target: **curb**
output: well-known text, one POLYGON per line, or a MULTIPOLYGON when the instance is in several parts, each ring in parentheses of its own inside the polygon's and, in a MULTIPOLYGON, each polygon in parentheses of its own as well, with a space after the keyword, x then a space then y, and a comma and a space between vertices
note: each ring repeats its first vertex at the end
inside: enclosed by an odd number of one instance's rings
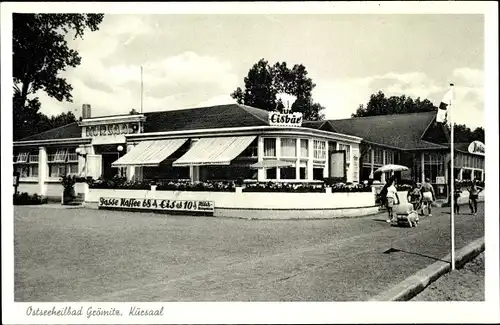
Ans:
MULTIPOLYGON (((451 255, 449 254, 443 258, 443 261, 438 261, 419 271, 388 290, 370 299, 369 301, 408 301, 424 290, 427 286, 436 280, 441 276, 451 270, 451 255)), ((484 236, 475 240, 464 247, 456 251, 455 258, 456 258, 455 265, 457 269, 462 267, 468 262, 485 250, 484 236)))

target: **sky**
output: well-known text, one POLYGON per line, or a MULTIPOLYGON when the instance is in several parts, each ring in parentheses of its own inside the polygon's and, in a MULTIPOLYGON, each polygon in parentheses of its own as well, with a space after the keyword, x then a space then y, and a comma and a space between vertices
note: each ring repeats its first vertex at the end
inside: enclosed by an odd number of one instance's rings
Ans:
POLYGON ((98 31, 85 33, 83 40, 75 40, 68 35, 69 46, 77 50, 83 59, 81 65, 61 73, 73 87, 73 103, 59 102, 40 92, 36 94, 42 102, 42 112, 50 115, 70 111, 80 117, 82 104, 92 104, 92 117, 127 113, 133 108, 139 111, 141 103, 141 65, 143 69, 143 112, 208 106, 235 102, 229 94, 239 86, 243 88, 243 80, 254 63, 263 58, 272 63, 285 61, 288 65, 303 64, 317 87, 313 90, 313 99, 326 107, 325 114, 328 119, 349 118, 359 105, 367 103, 371 94, 381 90, 388 96, 397 95, 426 98, 438 105, 451 84, 455 84, 454 122, 472 127, 484 126, 484 17, 480 15, 454 14, 368 14, 238 15, 204 14, 183 15, 153 14, 136 15, 106 14, 98 31))

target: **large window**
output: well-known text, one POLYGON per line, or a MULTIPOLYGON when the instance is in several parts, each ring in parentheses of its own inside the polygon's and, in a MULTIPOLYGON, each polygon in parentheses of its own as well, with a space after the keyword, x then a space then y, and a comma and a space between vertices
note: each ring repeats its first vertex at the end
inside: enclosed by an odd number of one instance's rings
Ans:
POLYGON ((326 160, 326 142, 324 141, 314 140, 313 143, 314 155, 314 159, 321 160, 326 160))
POLYGON ((257 158, 258 154, 258 140, 256 139, 238 156, 241 157, 245 157, 245 158, 249 157, 253 158, 257 158))
POLYGON ((300 157, 307 158, 309 154, 309 145, 308 147, 309 141, 306 139, 301 139, 300 142, 300 157))
POLYGON ((48 154, 49 174, 48 176, 52 178, 57 178, 62 177, 68 175, 79 175, 78 160, 78 156, 73 149, 58 149, 56 150, 48 150, 48 154))
POLYGON ((393 151, 387 150, 384 152, 386 153, 386 157, 385 164, 394 164, 395 162, 395 153, 393 151))
POLYGON ((384 151, 383 150, 379 148, 375 148, 374 150, 373 148, 374 160, 374 164, 379 165, 383 165, 383 155, 384 151))
POLYGON ((337 146, 339 147, 339 151, 345 151, 346 155, 345 158, 347 162, 350 162, 350 145, 340 144, 337 146))
POLYGON ((276 139, 274 138, 264 138, 264 157, 276 157, 276 139))
POLYGON ((37 152, 21 152, 14 156, 14 170, 20 174, 20 178, 31 178, 38 177, 38 156, 37 152))
POLYGON ((474 170, 474 179, 479 180, 477 181, 481 181, 482 179, 482 171, 480 170, 474 170))
POLYGON ((200 166, 200 179, 203 181, 207 180, 212 181, 233 181, 249 179, 257 179, 257 170, 249 167, 235 166, 200 166))
POLYGON ((281 157, 296 157, 297 155, 297 145, 296 139, 288 138, 281 138, 281 151, 280 153, 281 157))

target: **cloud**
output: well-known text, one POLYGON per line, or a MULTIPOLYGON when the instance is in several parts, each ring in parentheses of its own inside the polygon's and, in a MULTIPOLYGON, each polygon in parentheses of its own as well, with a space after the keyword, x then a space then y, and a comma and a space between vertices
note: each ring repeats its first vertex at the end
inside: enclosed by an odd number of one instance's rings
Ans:
MULTIPOLYGON (((144 111, 175 109, 197 106, 199 103, 208 101, 213 102, 213 98, 221 98, 233 91, 238 81, 230 63, 221 61, 214 57, 199 55, 193 52, 186 52, 157 61, 148 62, 143 66, 144 111)), ((140 109, 141 70, 140 66, 119 64, 105 66, 100 59, 89 55, 87 60, 83 61, 81 65, 68 74, 67 78, 74 88, 72 92, 74 103, 60 103, 39 93, 43 106, 42 111, 49 114, 56 114, 70 109, 79 113, 81 105, 85 103, 92 104, 92 116, 98 116, 125 113, 129 112, 132 108, 140 109)))
MULTIPOLYGON (((313 92, 314 99, 326 107, 325 114, 327 118, 334 119, 349 118, 356 110, 360 104, 366 105, 371 95, 381 90, 387 96, 396 96, 405 95, 414 98, 428 99, 437 105, 448 89, 448 85, 440 83, 436 80, 421 72, 395 73, 391 72, 386 74, 361 78, 315 79, 317 86, 313 92)), ((473 128, 484 125, 484 96, 483 92, 484 74, 482 70, 467 68, 458 68, 453 70, 449 79, 455 81, 455 99, 454 118, 456 123, 465 124, 473 128)))

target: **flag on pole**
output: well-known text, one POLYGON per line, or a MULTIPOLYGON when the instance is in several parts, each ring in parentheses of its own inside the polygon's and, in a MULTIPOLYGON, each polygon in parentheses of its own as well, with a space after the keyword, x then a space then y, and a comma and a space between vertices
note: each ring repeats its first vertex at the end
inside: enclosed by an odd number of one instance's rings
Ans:
POLYGON ((444 96, 439 106, 436 118, 437 123, 446 123, 447 119, 448 107, 452 105, 453 90, 451 86, 448 91, 444 96))

